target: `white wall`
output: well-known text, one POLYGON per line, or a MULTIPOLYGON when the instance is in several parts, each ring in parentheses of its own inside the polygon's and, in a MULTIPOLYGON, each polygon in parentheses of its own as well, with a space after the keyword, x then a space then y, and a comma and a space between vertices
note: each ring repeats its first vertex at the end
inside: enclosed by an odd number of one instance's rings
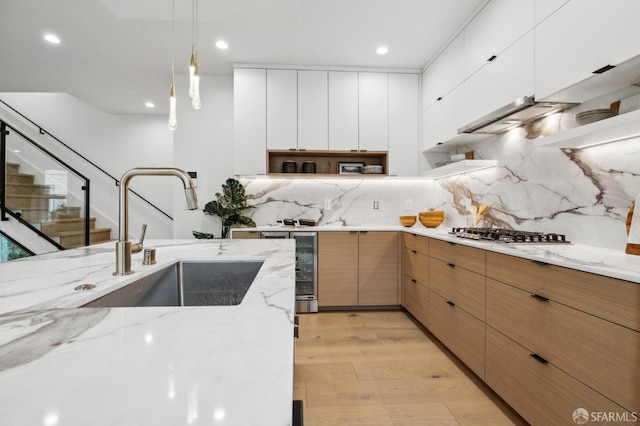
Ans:
POLYGON ((207 202, 215 199, 215 193, 222 191, 221 186, 229 177, 233 177, 233 78, 231 75, 203 76, 200 83, 202 104, 201 110, 194 110, 191 106, 191 99, 185 94, 188 83, 188 76, 176 76, 178 125, 174 137, 174 166, 198 173, 197 190, 200 207, 194 211, 186 211, 186 203, 181 186, 177 185, 174 187, 173 234, 175 238, 191 238, 193 230, 214 233, 216 237, 220 235, 218 219, 204 214, 201 210, 207 202))

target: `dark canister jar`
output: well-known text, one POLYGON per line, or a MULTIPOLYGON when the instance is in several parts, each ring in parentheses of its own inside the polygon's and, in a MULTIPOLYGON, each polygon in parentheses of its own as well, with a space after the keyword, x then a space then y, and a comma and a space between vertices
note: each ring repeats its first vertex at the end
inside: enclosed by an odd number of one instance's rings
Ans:
POLYGON ((297 173, 297 165, 295 161, 287 160, 289 161, 284 161, 282 165, 282 172, 285 173, 297 173))
POLYGON ((305 173, 316 173, 316 163, 312 161, 305 161, 302 166, 302 172, 305 173))

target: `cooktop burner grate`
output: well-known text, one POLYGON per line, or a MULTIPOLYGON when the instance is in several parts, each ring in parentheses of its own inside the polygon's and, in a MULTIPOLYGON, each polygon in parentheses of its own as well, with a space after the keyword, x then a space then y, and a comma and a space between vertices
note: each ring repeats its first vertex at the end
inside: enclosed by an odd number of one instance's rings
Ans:
POLYGON ((564 234, 523 231, 519 231, 502 228, 470 228, 454 227, 450 233, 462 238, 477 240, 485 240, 497 242, 510 243, 550 244, 569 244, 569 242, 564 234))

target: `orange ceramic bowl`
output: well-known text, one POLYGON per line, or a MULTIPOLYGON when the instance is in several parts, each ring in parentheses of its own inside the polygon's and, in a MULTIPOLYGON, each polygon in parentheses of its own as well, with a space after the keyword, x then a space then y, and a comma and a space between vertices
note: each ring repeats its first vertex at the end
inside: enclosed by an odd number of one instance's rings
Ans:
POLYGON ((414 215, 412 216, 400 216, 399 219, 401 224, 406 227, 410 227, 414 225, 416 222, 416 216, 414 215))

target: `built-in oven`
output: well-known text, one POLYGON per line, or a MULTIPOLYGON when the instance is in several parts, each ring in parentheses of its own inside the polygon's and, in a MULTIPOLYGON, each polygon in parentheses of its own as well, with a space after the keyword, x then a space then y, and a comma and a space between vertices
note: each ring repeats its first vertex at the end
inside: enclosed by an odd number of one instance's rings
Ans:
POLYGON ((317 290, 317 232, 303 231, 263 231, 261 237, 267 239, 286 239, 291 238, 296 240, 296 246, 296 313, 314 313, 318 312, 317 290))

